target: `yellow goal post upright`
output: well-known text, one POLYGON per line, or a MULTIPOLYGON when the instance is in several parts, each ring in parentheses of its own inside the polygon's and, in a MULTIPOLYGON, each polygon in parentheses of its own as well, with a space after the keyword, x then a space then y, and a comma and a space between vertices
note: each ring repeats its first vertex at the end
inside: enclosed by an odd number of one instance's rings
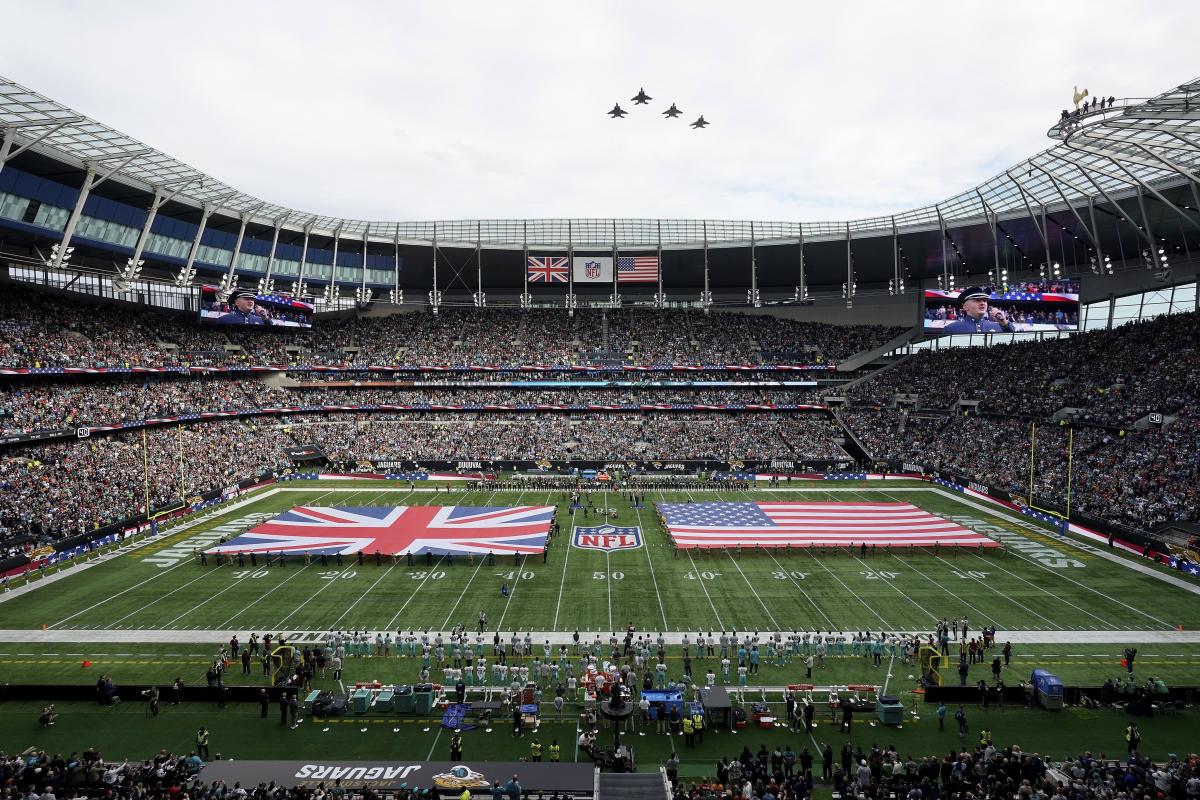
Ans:
POLYGON ((1072 499, 1073 465, 1073 426, 1068 426, 1066 492, 1065 513, 1053 509, 1041 507, 1035 503, 1034 492, 1036 469, 1037 437, 1037 421, 1031 421, 1030 428, 1029 463, 1029 476, 1026 503, 1027 507, 1058 519, 1060 532, 1069 524, 1072 499))
POLYGON ((275 647, 270 654, 270 660, 272 668, 271 677, 271 685, 275 686, 282 680, 289 678, 294 672, 296 653, 295 646, 285 644, 275 647))
POLYGON ((943 654, 938 647, 922 643, 918 653, 918 658, 922 676, 927 682, 942 686, 943 682, 942 670, 949 665, 949 657, 943 654))

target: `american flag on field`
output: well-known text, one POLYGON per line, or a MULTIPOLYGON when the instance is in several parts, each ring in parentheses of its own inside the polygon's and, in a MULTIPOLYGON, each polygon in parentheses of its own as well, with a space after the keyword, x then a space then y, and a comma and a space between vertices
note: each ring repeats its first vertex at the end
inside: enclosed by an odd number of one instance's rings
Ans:
POLYGON ((907 503, 897 502, 868 503, 860 502, 708 502, 704 503, 658 503, 657 507, 675 543, 683 548, 750 547, 827 547, 831 546, 856 547, 863 543, 896 546, 999 546, 995 541, 907 503))
POLYGON ((568 257, 545 257, 529 256, 527 263, 527 275, 530 282, 557 283, 567 283, 569 280, 568 257))
POLYGON ((617 283, 636 283, 657 282, 659 278, 659 264, 657 256, 623 256, 617 258, 617 283))
POLYGON ((325 507, 299 506, 205 552, 212 553, 272 553, 353 554, 363 551, 369 554, 435 554, 538 553, 544 549, 554 513, 554 506, 486 507, 450 506, 325 507))

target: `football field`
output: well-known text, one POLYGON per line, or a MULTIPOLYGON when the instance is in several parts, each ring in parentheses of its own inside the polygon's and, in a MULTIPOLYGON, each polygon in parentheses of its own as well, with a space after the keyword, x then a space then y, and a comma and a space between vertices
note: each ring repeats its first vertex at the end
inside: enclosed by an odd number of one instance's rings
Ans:
POLYGON ((1176 574, 1085 542, 1065 539, 1037 522, 960 493, 921 481, 819 482, 797 489, 649 493, 645 508, 635 508, 617 493, 594 492, 592 506, 616 510, 607 520, 570 514, 565 492, 541 490, 478 491, 461 484, 451 488, 369 481, 298 481, 275 485, 109 559, 65 568, 62 578, 33 580, 30 592, 9 592, 0 603, 0 629, 46 629, 50 632, 97 632, 128 632, 116 640, 162 640, 156 632, 176 632, 172 641, 188 641, 186 631, 238 633, 244 640, 251 632, 302 635, 330 631, 447 631, 459 623, 474 631, 480 611, 487 613, 489 631, 547 633, 562 641, 575 631, 608 634, 633 624, 640 632, 802 631, 930 632, 940 618, 969 618, 972 632, 993 624, 1000 632, 1115 631, 1168 632, 1200 626, 1200 604, 1176 574), (544 557, 498 555, 492 565, 483 557, 418 556, 410 567, 404 557, 358 560, 290 557, 286 565, 197 563, 193 550, 209 547, 279 513, 298 506, 458 505, 463 506, 557 505, 561 530, 544 557), (862 558, 858 549, 676 550, 653 508, 656 502, 746 501, 905 502, 1000 542, 1001 548, 878 549, 862 558), (636 546, 608 551, 573 547, 572 527, 605 524, 637 529, 636 546))

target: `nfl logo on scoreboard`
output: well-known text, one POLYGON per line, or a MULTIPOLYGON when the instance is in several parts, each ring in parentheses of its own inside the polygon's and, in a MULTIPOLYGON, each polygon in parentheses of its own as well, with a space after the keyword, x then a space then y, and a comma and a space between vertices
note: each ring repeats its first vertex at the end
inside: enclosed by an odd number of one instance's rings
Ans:
POLYGON ((599 277, 601 273, 601 263, 597 261, 588 261, 584 264, 586 277, 593 280, 599 277))
POLYGON ((619 527, 608 525, 589 527, 575 527, 574 532, 573 543, 576 548, 603 551, 611 551, 627 549, 635 549, 642 546, 642 539, 639 527, 635 526, 627 527, 619 527))

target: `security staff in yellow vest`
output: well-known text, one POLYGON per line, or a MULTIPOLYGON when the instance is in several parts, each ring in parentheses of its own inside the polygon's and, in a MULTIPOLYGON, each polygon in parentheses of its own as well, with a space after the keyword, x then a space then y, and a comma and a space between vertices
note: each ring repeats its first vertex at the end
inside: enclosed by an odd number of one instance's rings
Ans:
POLYGON ((686 747, 690 748, 694 747, 694 728, 692 718, 689 716, 683 718, 682 722, 684 739, 686 747))
POLYGON ((557 742, 557 740, 553 740, 549 747, 549 762, 556 763, 560 761, 561 749, 560 745, 557 742))
POLYGON ((692 714, 693 727, 697 743, 702 744, 703 742, 704 730, 704 718, 702 713, 696 712, 692 714))
POLYGON ((531 761, 536 762, 540 762, 542 759, 542 745, 539 739, 535 738, 531 745, 531 761))

